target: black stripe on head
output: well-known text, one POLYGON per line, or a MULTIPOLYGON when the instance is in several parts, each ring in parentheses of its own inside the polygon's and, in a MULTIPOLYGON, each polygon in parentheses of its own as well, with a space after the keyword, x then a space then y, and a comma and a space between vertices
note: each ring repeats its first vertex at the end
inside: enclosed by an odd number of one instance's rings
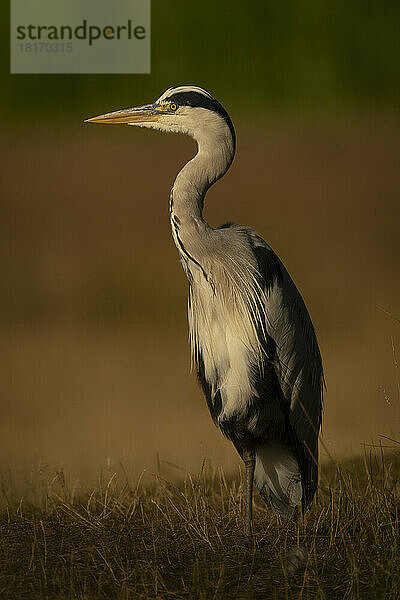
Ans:
POLYGON ((235 131, 231 120, 228 114, 224 108, 215 98, 196 91, 181 91, 176 93, 172 92, 170 96, 164 98, 164 101, 173 102, 180 106, 198 107, 213 111, 222 117, 229 127, 235 144, 236 140, 235 131))

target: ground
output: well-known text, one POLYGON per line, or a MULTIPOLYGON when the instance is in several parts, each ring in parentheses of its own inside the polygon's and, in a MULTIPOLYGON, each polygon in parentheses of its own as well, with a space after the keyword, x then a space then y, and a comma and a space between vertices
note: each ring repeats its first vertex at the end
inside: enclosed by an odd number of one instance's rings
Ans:
POLYGON ((255 544, 253 548, 246 547, 242 535, 243 478, 241 473, 227 482, 222 473, 203 467, 201 473, 174 484, 157 475, 153 483, 129 482, 122 473, 102 473, 97 488, 85 497, 77 498, 69 487, 64 472, 56 472, 52 480, 37 480, 19 502, 12 495, 11 483, 3 481, 3 499, 5 506, 1 515, 0 596, 6 599, 74 599, 78 600, 155 598, 232 599, 352 599, 397 600, 400 596, 399 527, 400 490, 400 455, 385 454, 382 448, 378 453, 366 454, 363 459, 338 465, 332 462, 322 468, 320 487, 312 511, 298 524, 281 520, 268 510, 257 495, 254 518, 255 544), (300 544, 306 561, 295 575, 291 575, 291 558, 300 544))

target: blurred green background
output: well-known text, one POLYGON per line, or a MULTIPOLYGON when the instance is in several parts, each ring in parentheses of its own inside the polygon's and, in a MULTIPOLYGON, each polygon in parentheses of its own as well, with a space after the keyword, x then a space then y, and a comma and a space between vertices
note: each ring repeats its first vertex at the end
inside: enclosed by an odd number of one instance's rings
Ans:
MULTIPOLYGON (((114 106, 144 98, 151 98, 168 86, 194 82, 215 91, 223 98, 228 99, 230 107, 256 121, 253 110, 295 111, 361 109, 382 107, 394 108, 399 99, 399 32, 400 6, 395 0, 352 0, 309 0, 280 2, 276 0, 255 0, 250 3, 239 2, 217 3, 212 1, 177 3, 154 1, 152 5, 152 75, 25 76, 7 76, 0 100, 1 108, 15 114, 28 114, 42 120, 47 112, 63 117, 85 106, 114 106)), ((2 2, 1 10, 2 71, 8 72, 8 5, 2 2)))
POLYGON ((229 470, 239 464, 233 449, 212 426, 204 400, 189 369, 186 316, 186 282, 170 235, 167 208, 169 191, 177 171, 196 151, 192 140, 124 127, 83 126, 83 118, 156 99, 168 86, 186 83, 207 87, 229 110, 238 132, 238 153, 230 172, 206 197, 206 217, 213 226, 229 220, 254 226, 279 254, 301 290, 316 326, 325 364, 327 384, 324 440, 331 454, 357 454, 381 435, 400 435, 399 334, 400 183, 399 178, 399 2, 277 1, 250 3, 152 3, 152 73, 148 75, 9 75, 8 5, 1 4, 2 81, 1 108, 0 332, 1 372, 0 467, 8 487, 10 471, 14 480, 25 481, 35 472, 65 466, 87 486, 102 464, 117 465, 121 460, 127 469, 179 473, 181 469, 198 469, 205 457, 229 470))

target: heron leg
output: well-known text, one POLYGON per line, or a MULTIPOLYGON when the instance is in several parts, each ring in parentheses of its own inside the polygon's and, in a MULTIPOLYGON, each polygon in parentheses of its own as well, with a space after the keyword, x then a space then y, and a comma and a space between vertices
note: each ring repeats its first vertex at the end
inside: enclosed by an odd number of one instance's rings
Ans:
POLYGON ((245 450, 243 453, 243 458, 245 465, 246 480, 245 489, 245 536, 247 540, 252 543, 253 539, 252 528, 252 504, 253 486, 255 463, 255 455, 254 450, 245 450))

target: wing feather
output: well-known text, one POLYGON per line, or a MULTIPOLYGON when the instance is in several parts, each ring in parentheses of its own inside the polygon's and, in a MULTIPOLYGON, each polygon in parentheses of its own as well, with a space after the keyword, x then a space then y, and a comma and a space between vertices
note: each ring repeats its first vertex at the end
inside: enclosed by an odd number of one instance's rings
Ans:
POLYGON ((282 263, 270 247, 252 230, 249 234, 251 246, 257 261, 260 283, 265 291, 264 297, 266 322, 265 327, 269 339, 268 345, 275 347, 274 368, 283 398, 289 412, 289 422, 291 427, 292 441, 297 453, 301 470, 303 489, 303 505, 306 510, 310 507, 317 487, 318 477, 318 436, 321 426, 323 378, 322 360, 314 328, 303 299, 282 263))

